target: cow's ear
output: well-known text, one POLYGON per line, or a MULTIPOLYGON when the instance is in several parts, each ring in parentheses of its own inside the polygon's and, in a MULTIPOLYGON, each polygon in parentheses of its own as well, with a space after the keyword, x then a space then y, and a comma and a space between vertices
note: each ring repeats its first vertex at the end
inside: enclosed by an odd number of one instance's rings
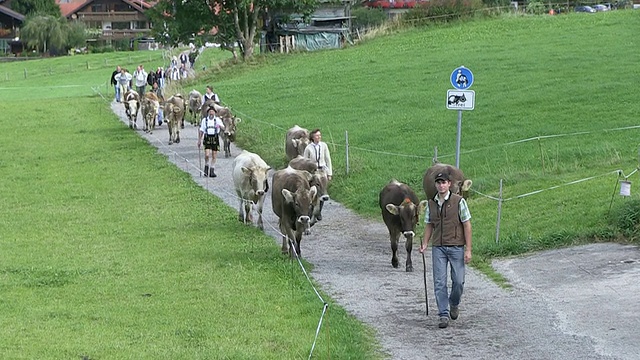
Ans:
POLYGON ((313 174, 305 170, 298 170, 302 172, 306 179, 306 181, 310 183, 313 179, 313 174))
POLYGON ((428 200, 424 200, 420 202, 418 208, 418 213, 423 213, 425 209, 428 204, 428 200))
POLYGON ((288 190, 286 189, 282 189, 282 194, 284 198, 286 203, 292 203, 294 202, 294 198, 292 193, 288 190))
POLYGON ((242 168, 241 166, 241 169, 243 173, 249 175, 247 174, 251 174, 251 170, 243 166, 242 168))
POLYGON ((317 187, 315 185, 310 188, 310 195, 312 199, 312 203, 316 198, 317 194, 317 187))
POLYGON ((390 203, 385 206, 385 207, 389 213, 391 213, 393 215, 398 215, 398 211, 397 206, 391 203, 390 203))

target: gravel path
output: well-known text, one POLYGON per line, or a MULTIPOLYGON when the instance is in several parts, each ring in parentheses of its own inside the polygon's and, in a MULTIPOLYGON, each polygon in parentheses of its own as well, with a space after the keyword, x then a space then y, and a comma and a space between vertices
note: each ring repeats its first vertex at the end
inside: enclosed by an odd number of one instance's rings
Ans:
MULTIPOLYGON (((399 251, 401 267, 395 270, 390 264, 391 252, 386 229, 382 221, 365 220, 332 199, 324 207, 324 220, 312 228, 312 234, 303 238, 301 246, 302 256, 315 266, 311 275, 338 304, 362 321, 375 328, 380 342, 391 359, 560 359, 638 359, 640 352, 639 336, 640 288, 631 278, 640 272, 640 260, 626 263, 625 274, 630 277, 623 282, 614 271, 609 275, 617 279, 615 286, 627 286, 634 292, 631 304, 622 295, 619 302, 629 316, 628 322, 611 324, 599 324, 600 320, 616 318, 620 308, 603 309, 597 307, 600 301, 611 300, 612 294, 595 294, 592 287, 574 286, 572 293, 566 289, 582 273, 581 262, 594 264, 594 258, 586 257, 576 260, 571 267, 577 275, 567 277, 567 269, 551 270, 557 259, 571 257, 573 250, 556 255, 552 252, 541 262, 510 259, 496 262, 495 266, 514 283, 514 290, 503 290, 473 269, 468 268, 465 289, 459 319, 451 322, 448 329, 439 329, 431 278, 428 278, 430 316, 426 318, 422 260, 414 245, 414 273, 404 272, 404 251, 399 251), (602 327, 593 332, 590 326, 602 327), (591 296, 591 302, 580 301, 591 296)), ((168 129, 164 124, 151 135, 136 130, 171 161, 192 175, 194 180, 220 198, 237 212, 238 206, 231 177, 232 158, 220 157, 215 167, 218 178, 210 179, 199 176, 196 128, 188 124, 181 132, 181 143, 168 146, 168 129)), ((273 228, 277 228, 277 219, 271 210, 270 195, 264 206, 265 232, 275 237, 279 247, 280 239, 273 228)), ((636 247, 626 247, 618 254, 623 258, 640 259, 640 253, 636 247)), ((125 122, 122 104, 112 103, 112 110, 125 122)), ((604 246, 590 253, 606 254, 607 248, 620 249, 616 244, 600 245, 604 246)), ((232 144, 232 155, 236 156, 241 151, 232 144)), ((427 255, 427 273, 431 274, 429 254, 427 255)), ((600 261, 610 261, 605 255, 600 261)))

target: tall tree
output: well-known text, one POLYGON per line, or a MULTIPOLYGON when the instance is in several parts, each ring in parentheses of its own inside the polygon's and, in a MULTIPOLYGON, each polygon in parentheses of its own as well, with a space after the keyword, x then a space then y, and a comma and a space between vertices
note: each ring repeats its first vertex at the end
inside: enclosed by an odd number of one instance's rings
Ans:
POLYGON ((27 18, 24 25, 21 29, 21 38, 28 46, 36 48, 38 50, 42 49, 42 53, 47 53, 53 47, 60 49, 66 46, 68 29, 66 21, 63 17, 55 17, 48 15, 35 15, 27 18))
POLYGON ((177 0, 160 0, 158 4, 147 13, 154 24, 154 35, 163 42, 175 45, 181 42, 187 42, 196 35, 206 33, 213 30, 215 39, 226 49, 234 51, 234 43, 238 43, 242 57, 247 59, 253 56, 257 32, 258 21, 261 14, 267 18, 275 14, 289 15, 293 13, 298 13, 308 16, 314 11, 319 0, 177 0))
POLYGON ((55 2, 55 0, 14 0, 11 5, 12 10, 20 13, 26 16, 29 16, 37 14, 42 15, 50 15, 56 17, 56 18, 61 16, 60 8, 55 2))

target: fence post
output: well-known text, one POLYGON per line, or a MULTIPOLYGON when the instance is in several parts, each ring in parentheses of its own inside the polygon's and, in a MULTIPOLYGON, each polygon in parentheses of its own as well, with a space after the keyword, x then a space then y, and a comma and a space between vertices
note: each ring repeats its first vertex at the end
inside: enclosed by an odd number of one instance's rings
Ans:
POLYGON ((501 220, 501 214, 503 198, 503 179, 500 179, 499 195, 498 204, 497 218, 496 227, 496 234, 495 243, 499 243, 500 226, 501 220))
POLYGON ((538 140, 539 148, 541 156, 542 172, 543 176, 545 173, 545 168, 544 157, 543 150, 540 138, 539 136, 537 139, 538 140))
POLYGON ((27 70, 25 67, 24 72, 24 78, 27 79, 27 70))
POLYGON ((345 138, 346 144, 345 149, 346 155, 345 153, 346 159, 346 175, 350 174, 349 173, 349 144, 348 135, 348 131, 345 131, 345 138))
POLYGON ((90 69, 89 62, 90 61, 86 61, 86 67, 88 71, 90 69))
POLYGON ((429 165, 429 166, 434 164, 438 162, 438 150, 437 146, 434 146, 434 156, 432 160, 432 164, 429 165))

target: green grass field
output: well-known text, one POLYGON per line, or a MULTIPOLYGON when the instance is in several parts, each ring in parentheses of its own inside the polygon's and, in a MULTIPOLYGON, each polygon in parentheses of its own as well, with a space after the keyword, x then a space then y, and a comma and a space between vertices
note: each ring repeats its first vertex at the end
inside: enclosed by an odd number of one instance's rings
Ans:
MULTIPOLYGON (((197 185, 115 117, 98 91, 109 101, 113 93, 106 84, 115 65, 155 67, 165 62, 158 51, 78 56, 4 64, 0 76, 0 110, 5 139, 0 144, 0 170, 5 175, 0 185, 0 354, 7 359, 306 359, 323 307, 300 273, 283 260, 273 239, 237 222, 235 211, 197 185)), ((423 199, 420 181, 437 145, 440 160, 454 163, 457 112, 444 109, 451 70, 464 64, 475 74, 476 110, 464 113, 461 166, 479 192, 497 197, 500 179, 504 179, 505 199, 591 177, 597 178, 504 202, 500 243, 494 243, 497 202, 474 192, 469 200, 474 222, 475 265, 485 269, 491 257, 616 237, 606 218, 619 168, 629 173, 638 166, 638 129, 610 130, 634 126, 640 107, 629 91, 636 75, 638 12, 616 11, 605 13, 534 17, 508 17, 404 31, 343 50, 268 56, 254 62, 204 73, 208 76, 185 83, 186 90, 212 84, 241 118, 238 145, 259 153, 273 166, 284 166, 284 131, 295 124, 323 130, 324 140, 332 143, 335 176, 330 192, 334 198, 366 216, 378 217, 377 194, 392 177, 411 184, 423 199), (522 139, 580 132, 584 134, 554 137, 507 145, 522 139), (348 130, 350 171, 347 176, 344 136, 348 130)), ((314 358, 369 359, 381 357, 371 331, 330 301, 330 310, 314 354, 314 358)), ((206 55, 228 59, 223 52, 206 55)), ((614 207, 625 200, 615 195, 614 207)))

